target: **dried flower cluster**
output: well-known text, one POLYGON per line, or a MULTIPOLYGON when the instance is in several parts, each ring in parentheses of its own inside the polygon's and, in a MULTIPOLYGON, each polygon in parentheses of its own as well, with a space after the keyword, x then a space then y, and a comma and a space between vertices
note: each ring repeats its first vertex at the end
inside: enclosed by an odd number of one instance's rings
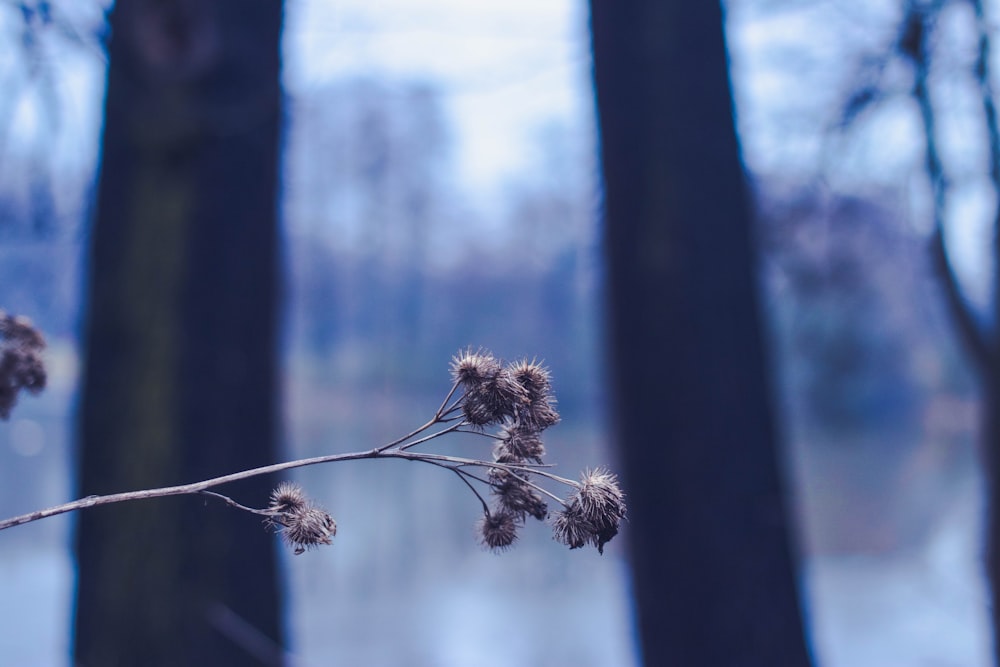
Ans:
POLYGON ((289 545, 293 547, 296 555, 303 554, 306 550, 322 545, 330 545, 337 531, 336 523, 331 515, 308 499, 300 486, 290 482, 283 482, 271 493, 271 501, 267 511, 269 515, 266 523, 278 530, 289 545))
MULTIPOLYGON (((464 393, 459 403, 466 422, 478 428, 493 425, 499 426, 493 453, 494 464, 487 478, 495 501, 493 507, 484 506, 484 514, 478 525, 481 543, 496 551, 503 551, 514 544, 519 529, 529 516, 541 521, 549 518, 548 507, 542 496, 544 490, 536 484, 537 472, 531 464, 542 465, 545 452, 540 433, 559 421, 548 370, 535 361, 522 360, 506 365, 487 351, 466 349, 452 360, 452 376, 464 393)), ((565 479, 575 489, 565 501, 555 497, 564 507, 554 513, 552 523, 555 539, 574 549, 592 543, 602 554, 604 545, 615 536, 625 515, 624 496, 614 475, 602 469, 584 472, 580 485, 565 479)))
POLYGON ((556 512, 553 522, 555 538, 572 549, 579 548, 589 543, 597 547, 599 552, 603 554, 604 545, 617 535, 620 524, 626 514, 626 505, 616 475, 604 469, 600 469, 584 471, 579 487, 568 498, 564 509, 556 512))
MULTIPOLYGON (((543 432, 559 421, 549 371, 535 360, 506 363, 486 351, 469 349, 454 356, 451 366, 453 386, 431 419, 409 434, 374 449, 317 456, 244 470, 184 485, 88 497, 0 521, 0 530, 67 512, 118 502, 184 494, 202 494, 224 500, 230 507, 260 515, 298 555, 321 545, 330 545, 338 529, 332 515, 309 499, 298 485, 285 481, 275 488, 265 509, 250 508, 210 489, 229 483, 304 466, 360 459, 393 458, 428 463, 456 474, 482 504, 483 514, 477 527, 481 544, 497 553, 512 547, 529 517, 541 521, 550 520, 555 540, 574 549, 590 544, 600 551, 618 532, 627 510, 617 476, 603 468, 585 471, 578 482, 553 474, 544 460, 543 432), (492 456, 469 458, 413 450, 417 447, 452 433, 463 433, 492 443, 492 456), (557 484, 570 488, 563 498, 547 487, 557 484), (479 491, 486 486, 491 503, 479 491), (553 502, 559 506, 550 515, 549 504, 553 502), (494 434, 485 432, 487 427, 496 427, 494 434)), ((0 388, 0 416, 7 416, 19 390, 38 391, 45 385, 45 372, 38 355, 45 344, 40 334, 25 320, 0 313, 0 368, 3 384, 0 388)))
POLYGON ((8 419, 21 390, 36 394, 45 388, 46 380, 46 372, 40 355, 46 344, 42 335, 27 318, 12 316, 0 310, 0 419, 8 419))
POLYGON ((554 406, 549 372, 536 362, 522 361, 506 365, 487 351, 468 349, 458 354, 452 361, 452 376, 464 392, 461 403, 466 422, 477 427, 501 424, 530 433, 536 434, 560 421, 554 406))

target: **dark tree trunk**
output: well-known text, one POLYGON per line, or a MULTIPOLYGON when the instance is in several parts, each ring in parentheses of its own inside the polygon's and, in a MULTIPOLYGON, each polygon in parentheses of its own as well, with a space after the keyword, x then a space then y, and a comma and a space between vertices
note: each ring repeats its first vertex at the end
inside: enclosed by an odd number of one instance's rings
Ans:
POLYGON ((809 665, 800 612, 796 567, 772 415, 760 320, 751 223, 732 110, 720 4, 687 0, 591 0, 594 58, 605 188, 606 242, 609 275, 611 372, 616 399, 617 436, 622 452, 631 517, 629 526, 642 644, 646 665, 785 666, 809 665))
MULTIPOLYGON (((91 251, 85 369, 80 418, 80 493, 97 494, 187 482, 275 461, 277 436, 276 343, 278 276, 276 202, 281 114, 279 43, 282 19, 281 0, 118 0, 113 10, 101 169, 91 251)), ((282 625, 274 540, 252 516, 192 497, 141 502, 86 512, 79 517, 77 540, 79 575, 73 652, 79 666, 282 664, 282 625)), ((250 505, 265 505, 272 480, 260 479, 227 489, 250 505)))

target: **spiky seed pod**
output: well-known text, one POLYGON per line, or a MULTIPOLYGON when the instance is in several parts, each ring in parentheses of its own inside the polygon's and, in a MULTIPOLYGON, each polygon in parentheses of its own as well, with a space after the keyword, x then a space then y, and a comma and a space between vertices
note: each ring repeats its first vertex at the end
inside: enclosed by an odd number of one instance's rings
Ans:
POLYGON ((474 351, 469 347, 453 357, 451 365, 451 373, 454 381, 461 383, 466 390, 477 386, 483 382, 496 376, 502 370, 502 364, 490 352, 481 349, 474 351))
POLYGON ((271 501, 268 509, 272 512, 272 517, 268 519, 268 524, 278 529, 286 543, 294 548, 294 554, 299 555, 312 548, 322 545, 330 545, 337 531, 336 523, 330 514, 310 501, 300 486, 291 482, 281 482, 271 494, 271 501))
POLYGON ((293 482, 287 481, 283 481, 272 491, 269 509, 278 512, 289 512, 304 509, 308 504, 308 500, 301 486, 293 482))
POLYGON ((494 376, 486 379, 475 385, 468 386, 462 401, 463 412, 467 421, 474 426, 482 426, 501 423, 507 418, 513 418, 527 403, 527 391, 511 377, 509 373, 503 369, 494 376))
POLYGON ((477 526, 482 544, 496 552, 502 552, 511 547, 517 538, 517 524, 516 517, 511 513, 502 509, 495 509, 491 512, 487 511, 479 521, 477 526))
POLYGON ((508 370, 511 374, 527 391, 530 400, 536 400, 547 397, 551 392, 551 374, 545 367, 533 360, 522 359, 509 365, 508 370))
POLYGON ((518 406, 516 417, 519 424, 527 428, 537 431, 541 431, 559 422, 560 417, 555 407, 555 398, 552 393, 550 372, 538 362, 525 359, 508 365, 506 369, 517 382, 525 389, 527 401, 518 406))
POLYGON ((530 461, 541 464, 545 454, 545 450, 540 433, 536 430, 520 425, 505 425, 498 433, 499 441, 494 450, 495 459, 499 462, 509 462, 518 463, 530 461))
POLYGON ((548 516, 548 507, 539 493, 526 484, 515 481, 497 491, 497 496, 501 505, 506 509, 523 519, 524 515, 529 515, 540 521, 544 521, 548 516))
POLYGON ((571 503, 566 507, 553 513, 551 522, 554 539, 572 549, 581 548, 593 539, 593 528, 583 516, 578 504, 571 503))
POLYGON ((503 442, 498 442, 493 450, 494 461, 498 463, 509 464, 517 464, 524 463, 524 460, 513 454, 503 442))
POLYGON ((598 548, 599 554, 603 555, 603 551, 604 545, 611 541, 618 533, 620 524, 616 523, 600 527, 595 529, 594 534, 591 542, 598 548))
POLYGON ((464 419, 470 424, 477 427, 483 427, 495 422, 497 418, 496 412, 492 404, 486 399, 486 395, 477 389, 468 389, 462 399, 462 408, 464 419))
POLYGON ((538 431, 544 430, 558 423, 561 419, 559 414, 554 405, 554 397, 548 400, 532 402, 520 408, 517 415, 518 422, 538 431))
POLYGON ((294 547, 293 554, 299 555, 312 548, 322 545, 332 545, 332 537, 336 535, 337 529, 335 521, 329 513, 315 506, 309 506, 302 510, 288 514, 289 520, 282 532, 283 537, 289 545, 294 547))
POLYGON ((494 494, 497 498, 500 506, 513 514, 522 522, 527 514, 543 522, 548 517, 548 507, 540 494, 523 480, 523 476, 504 469, 494 468, 489 472, 489 480, 494 494))
POLYGON ((585 470, 581 477, 580 487, 568 498, 569 507, 589 527, 590 535, 587 541, 593 543, 603 555, 603 546, 616 536, 627 509, 624 498, 624 494, 619 486, 617 476, 603 467, 592 470, 585 470))
POLYGON ((585 518, 598 526, 613 524, 617 525, 624 518, 626 511, 625 497, 619 485, 617 475, 604 468, 585 470, 581 478, 581 485, 578 492, 579 503, 585 518))

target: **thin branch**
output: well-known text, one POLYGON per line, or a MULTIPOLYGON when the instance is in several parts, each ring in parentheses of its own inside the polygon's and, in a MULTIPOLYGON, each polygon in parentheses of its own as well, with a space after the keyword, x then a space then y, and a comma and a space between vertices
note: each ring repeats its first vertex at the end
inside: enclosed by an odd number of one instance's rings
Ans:
POLYGON ((435 414, 435 418, 439 420, 449 411, 445 408, 459 386, 460 382, 456 380, 442 402, 435 414))
POLYGON ((959 330, 962 339, 968 348, 978 368, 984 369, 992 367, 995 353, 977 322, 965 298, 952 265, 947 255, 942 224, 935 223, 930 243, 930 248, 933 265, 940 279, 947 306, 959 330))
POLYGON ((415 436, 437 424, 440 420, 440 416, 435 415, 435 417, 420 427, 406 435, 382 446, 373 451, 377 453, 385 451, 393 447, 400 445, 415 436))
POLYGON ((493 468, 516 472, 532 473, 572 487, 580 487, 578 482, 548 472, 532 464, 510 464, 472 459, 447 455, 409 452, 400 450, 394 450, 381 455, 396 458, 404 458, 409 460, 442 461, 467 466, 493 468))
POLYGON ((451 432, 455 432, 466 422, 462 421, 454 424, 446 428, 412 442, 399 446, 399 451, 405 451, 413 447, 444 435, 451 432))
POLYGON ((237 502, 230 497, 213 491, 204 490, 199 492, 200 494, 217 498, 221 500, 231 507, 262 516, 271 517, 275 516, 275 512, 271 510, 261 510, 245 506, 237 502))
POLYGON ((462 396, 456 400, 442 412, 442 415, 448 415, 460 409, 462 404, 462 396))
MULTIPOLYGON (((184 495, 201 495, 216 498, 233 508, 269 518, 282 526, 281 531, 286 541, 295 547, 295 554, 321 544, 329 544, 336 533, 336 522, 326 511, 312 504, 295 484, 281 483, 272 495, 270 507, 263 509, 248 507, 228 496, 210 489, 229 483, 306 466, 361 459, 394 458, 421 462, 450 470, 470 489, 482 505, 486 516, 482 541, 492 548, 504 549, 516 538, 512 521, 491 522, 489 506, 484 496, 472 482, 477 481, 491 488, 499 488, 492 481, 473 474, 469 469, 488 470, 504 470, 519 482, 565 506, 567 502, 539 485, 533 475, 577 489, 582 495, 588 487, 544 470, 545 464, 534 464, 522 461, 507 463, 409 450, 451 433, 473 433, 493 439, 497 437, 466 428, 470 425, 463 416, 449 416, 461 408, 464 397, 453 399, 460 383, 455 382, 431 420, 403 437, 369 450, 312 457, 258 467, 187 484, 104 495, 95 495, 0 521, 0 530, 77 510, 128 501, 184 495), (440 423, 440 430, 424 433, 440 423)), ((605 534, 612 529, 617 533, 617 526, 624 516, 624 505, 619 503, 607 511, 599 526, 587 519, 578 528, 600 547, 607 541, 605 534)), ((491 417, 491 424, 512 428, 507 420, 508 410, 497 409, 491 417)), ((606 484, 616 491, 617 483, 611 478, 606 484)))
MULTIPOLYGON (((1000 123, 992 89, 991 58, 991 29, 986 18, 983 0, 971 0, 975 15, 976 28, 978 35, 978 50, 975 68, 989 141, 989 167, 990 179, 997 198, 994 212, 993 231, 994 257, 1000 257, 1000 123)), ((990 364, 989 368, 996 369, 999 341, 995 329, 994 334, 989 343, 989 355, 984 361, 990 364)), ((1000 288, 994 285, 993 299, 994 313, 1000 311, 1000 288)))
POLYGON ((933 197, 933 232, 931 240, 932 259, 941 281, 948 307, 964 341, 980 368, 989 368, 992 364, 994 353, 968 304, 948 256, 944 234, 947 182, 937 143, 934 109, 929 90, 930 58, 930 41, 928 37, 932 17, 925 15, 921 43, 914 48, 915 80, 913 94, 919 108, 925 136, 926 169, 931 182, 933 197))
MULTIPOLYGON (((373 450, 327 455, 284 462, 238 472, 188 484, 105 495, 94 495, 70 502, 0 521, 1 530, 61 514, 92 507, 136 500, 203 493, 213 487, 254 477, 306 466, 343 461, 378 458, 398 458, 429 463, 441 462, 459 465, 504 469, 512 472, 533 473, 570 486, 577 486, 576 482, 553 474, 530 465, 514 465, 436 454, 411 452, 400 449, 385 450, 384 446, 373 450)), ((261 512, 245 507, 221 494, 211 494, 238 508, 257 513, 261 512)), ((426 441, 438 437, 456 429, 456 425, 425 437, 420 441, 426 441)))
POLYGON ((74 501, 0 521, 0 530, 61 514, 97 506, 136 500, 200 493, 208 489, 228 483, 305 466, 340 461, 375 458, 381 455, 378 449, 368 451, 329 455, 279 463, 238 472, 188 484, 105 495, 93 495, 74 501))
POLYGON ((478 498, 482 505, 484 512, 488 514, 489 512, 489 506, 483 497, 467 478, 469 476, 480 481, 478 477, 474 476, 458 467, 438 463, 435 465, 440 465, 454 472, 462 481, 474 494, 478 498))
MULTIPOLYGON (((1000 193, 1000 124, 998 124, 998 114, 992 91, 990 65, 991 60, 990 37, 990 29, 985 14, 983 0, 971 0, 976 19, 976 27, 978 35, 978 50, 975 68, 975 73, 980 90, 982 104, 989 138, 990 172, 991 181, 996 189, 1000 193)), ((996 224, 1000 225, 1000 205, 997 210, 996 224)))
POLYGON ((512 476, 516 479, 537 491, 548 496, 565 507, 569 507, 565 500, 550 492, 546 489, 536 484, 526 477, 513 472, 512 471, 512 476))

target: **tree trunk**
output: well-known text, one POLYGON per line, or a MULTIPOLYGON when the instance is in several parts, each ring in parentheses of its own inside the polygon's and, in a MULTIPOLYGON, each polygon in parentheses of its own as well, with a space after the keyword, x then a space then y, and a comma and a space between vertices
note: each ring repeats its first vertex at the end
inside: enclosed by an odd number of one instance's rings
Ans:
POLYGON ((629 527, 642 646, 646 665, 785 666, 809 665, 796 584, 797 574, 772 413, 759 310, 751 221, 732 110, 720 4, 682 0, 591 0, 594 59, 604 177, 609 296, 610 369, 616 400, 617 436, 624 463, 626 491, 631 499, 629 527))
MULTIPOLYGON (((278 425, 276 380, 278 274, 276 204, 281 113, 279 44, 283 4, 277 0, 119 0, 113 9, 101 168, 90 259, 89 305, 80 422, 80 493, 97 494, 187 482, 275 461, 278 425)), ((282 664, 282 627, 274 541, 255 518, 212 501, 182 498, 147 501, 82 513, 76 537, 79 576, 74 645, 76 663, 84 666, 282 664)), ((257 479, 227 490, 251 505, 264 506, 273 480, 257 479)))

